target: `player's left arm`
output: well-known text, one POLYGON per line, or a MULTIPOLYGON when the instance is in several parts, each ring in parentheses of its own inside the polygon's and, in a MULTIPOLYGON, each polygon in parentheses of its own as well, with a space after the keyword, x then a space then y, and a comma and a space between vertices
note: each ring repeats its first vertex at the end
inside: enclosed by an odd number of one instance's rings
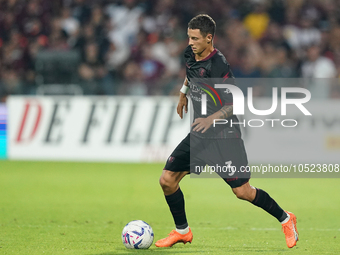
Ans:
POLYGON ((193 130, 193 131, 198 132, 205 133, 211 126, 214 122, 215 119, 225 119, 230 118, 233 114, 233 105, 225 105, 218 111, 211 115, 206 118, 196 118, 192 125, 194 127, 193 130))

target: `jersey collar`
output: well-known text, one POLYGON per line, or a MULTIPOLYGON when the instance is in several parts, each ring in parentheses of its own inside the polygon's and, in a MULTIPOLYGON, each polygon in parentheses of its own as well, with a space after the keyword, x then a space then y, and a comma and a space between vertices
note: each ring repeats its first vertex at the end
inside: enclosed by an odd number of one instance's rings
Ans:
POLYGON ((209 60, 211 58, 217 53, 217 49, 215 47, 214 49, 207 57, 202 60, 201 60, 195 62, 205 61, 209 60))

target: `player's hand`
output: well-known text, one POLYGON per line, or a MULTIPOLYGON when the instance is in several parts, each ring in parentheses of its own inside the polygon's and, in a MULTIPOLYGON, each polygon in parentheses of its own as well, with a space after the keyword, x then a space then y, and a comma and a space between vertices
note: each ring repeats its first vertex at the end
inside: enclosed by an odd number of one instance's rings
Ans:
POLYGON ((210 127, 213 123, 213 119, 212 119, 208 117, 206 118, 199 118, 195 119, 192 125, 193 129, 193 131, 198 132, 205 133, 210 127))
POLYGON ((177 112, 182 120, 183 116, 183 106, 186 114, 188 111, 188 99, 186 95, 180 92, 179 100, 177 108, 177 112))

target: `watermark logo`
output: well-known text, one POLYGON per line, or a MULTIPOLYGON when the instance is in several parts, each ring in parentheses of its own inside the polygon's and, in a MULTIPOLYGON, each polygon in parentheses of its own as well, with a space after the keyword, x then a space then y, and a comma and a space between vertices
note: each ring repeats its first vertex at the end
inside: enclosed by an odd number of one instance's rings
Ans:
MULTIPOLYGON (((307 89, 303 88, 288 88, 281 88, 281 115, 286 115, 287 111, 286 109, 288 104, 292 104, 296 106, 304 115, 312 115, 304 106, 303 104, 308 102, 311 98, 311 93, 307 89), (287 98, 287 93, 300 93, 306 96, 303 98, 297 98, 291 99, 287 98)), ((244 102, 245 100, 243 92, 237 86, 228 84, 215 84, 214 87, 217 88, 225 89, 230 92, 233 96, 233 113, 236 115, 244 115, 244 102)), ((258 110, 254 108, 253 101, 253 88, 249 87, 248 90, 248 99, 247 101, 250 112, 254 114, 263 116, 272 114, 276 111, 278 104, 278 88, 272 88, 273 95, 271 108, 266 110, 258 110)), ((202 110, 201 114, 206 115, 207 108, 206 101, 207 103, 206 95, 202 93, 202 110)), ((202 88, 206 92, 212 97, 211 93, 202 88)), ((212 90, 218 95, 215 89, 212 90)))
MULTIPOLYGON (((281 110, 281 116, 287 116, 287 105, 294 105, 306 116, 310 116, 312 115, 304 105, 306 103, 310 101, 311 97, 310 91, 304 88, 294 87, 281 87, 281 94, 280 102, 281 110), (302 96, 299 98, 289 98, 286 96, 290 93, 294 93, 302 96)), ((206 84, 201 83, 209 88, 215 94, 222 104, 220 97, 215 89, 223 89, 225 93, 231 93, 233 98, 233 115, 245 115, 245 98, 241 89, 234 85, 228 84, 215 84, 214 88, 206 84)), ((247 105, 250 112, 255 115, 260 116, 267 116, 273 114, 277 110, 279 102, 278 92, 278 88, 274 87, 272 89, 272 103, 270 109, 260 110, 255 108, 253 100, 253 87, 248 87, 247 105)), ((265 119, 265 121, 258 119, 248 120, 248 126, 253 127, 262 127, 265 122, 269 122, 273 128, 275 123, 280 120, 282 127, 294 127, 298 125, 297 120, 291 119, 279 120, 281 119, 265 119)), ((212 98, 216 106, 216 101, 211 92, 206 89, 201 87, 201 88, 206 94, 202 93, 201 96, 201 115, 207 115, 207 94, 212 98)), ((243 122, 232 123, 232 120, 222 119, 215 119, 213 126, 227 124, 235 125, 238 124, 246 125, 245 119, 243 122)))
POLYGON ((215 97, 216 97, 221 107, 222 107, 222 101, 218 93, 214 88, 209 85, 205 83, 200 82, 198 83, 202 86, 199 88, 207 94, 202 93, 201 96, 202 108, 201 106, 202 115, 206 115, 207 113, 207 95, 209 95, 212 99, 216 107, 217 105, 217 103, 215 97), (213 94, 208 90, 209 88, 213 93, 213 94), (204 85, 207 88, 203 88, 204 85))

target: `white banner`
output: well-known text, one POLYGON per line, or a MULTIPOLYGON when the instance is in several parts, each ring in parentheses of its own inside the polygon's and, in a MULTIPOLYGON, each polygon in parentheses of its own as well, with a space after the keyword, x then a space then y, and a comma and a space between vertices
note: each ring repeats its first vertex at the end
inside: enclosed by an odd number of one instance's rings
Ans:
MULTIPOLYGON (((24 97, 10 96, 7 103, 9 116, 8 125, 9 136, 8 155, 9 159, 91 161, 140 162, 164 162, 173 150, 189 131, 189 114, 185 114, 185 118, 181 121, 176 111, 178 97, 24 97)), ((276 163, 288 164, 293 163, 339 163, 340 153, 340 101, 335 101, 306 103, 307 108, 313 116, 304 116, 299 109, 293 106, 287 109, 287 116, 281 116, 280 108, 270 116, 254 116, 247 113, 239 118, 243 131, 243 137, 248 155, 249 164, 276 163)), ((271 101, 267 99, 259 99, 254 102, 254 107, 262 110, 270 108, 271 101)))
POLYGON ((171 152, 189 131, 189 124, 188 119, 181 120, 176 113, 177 98, 167 97, 155 97, 151 98, 145 97, 10 97, 8 101, 9 113, 9 159, 59 160, 111 161, 136 162, 165 161, 171 152))

